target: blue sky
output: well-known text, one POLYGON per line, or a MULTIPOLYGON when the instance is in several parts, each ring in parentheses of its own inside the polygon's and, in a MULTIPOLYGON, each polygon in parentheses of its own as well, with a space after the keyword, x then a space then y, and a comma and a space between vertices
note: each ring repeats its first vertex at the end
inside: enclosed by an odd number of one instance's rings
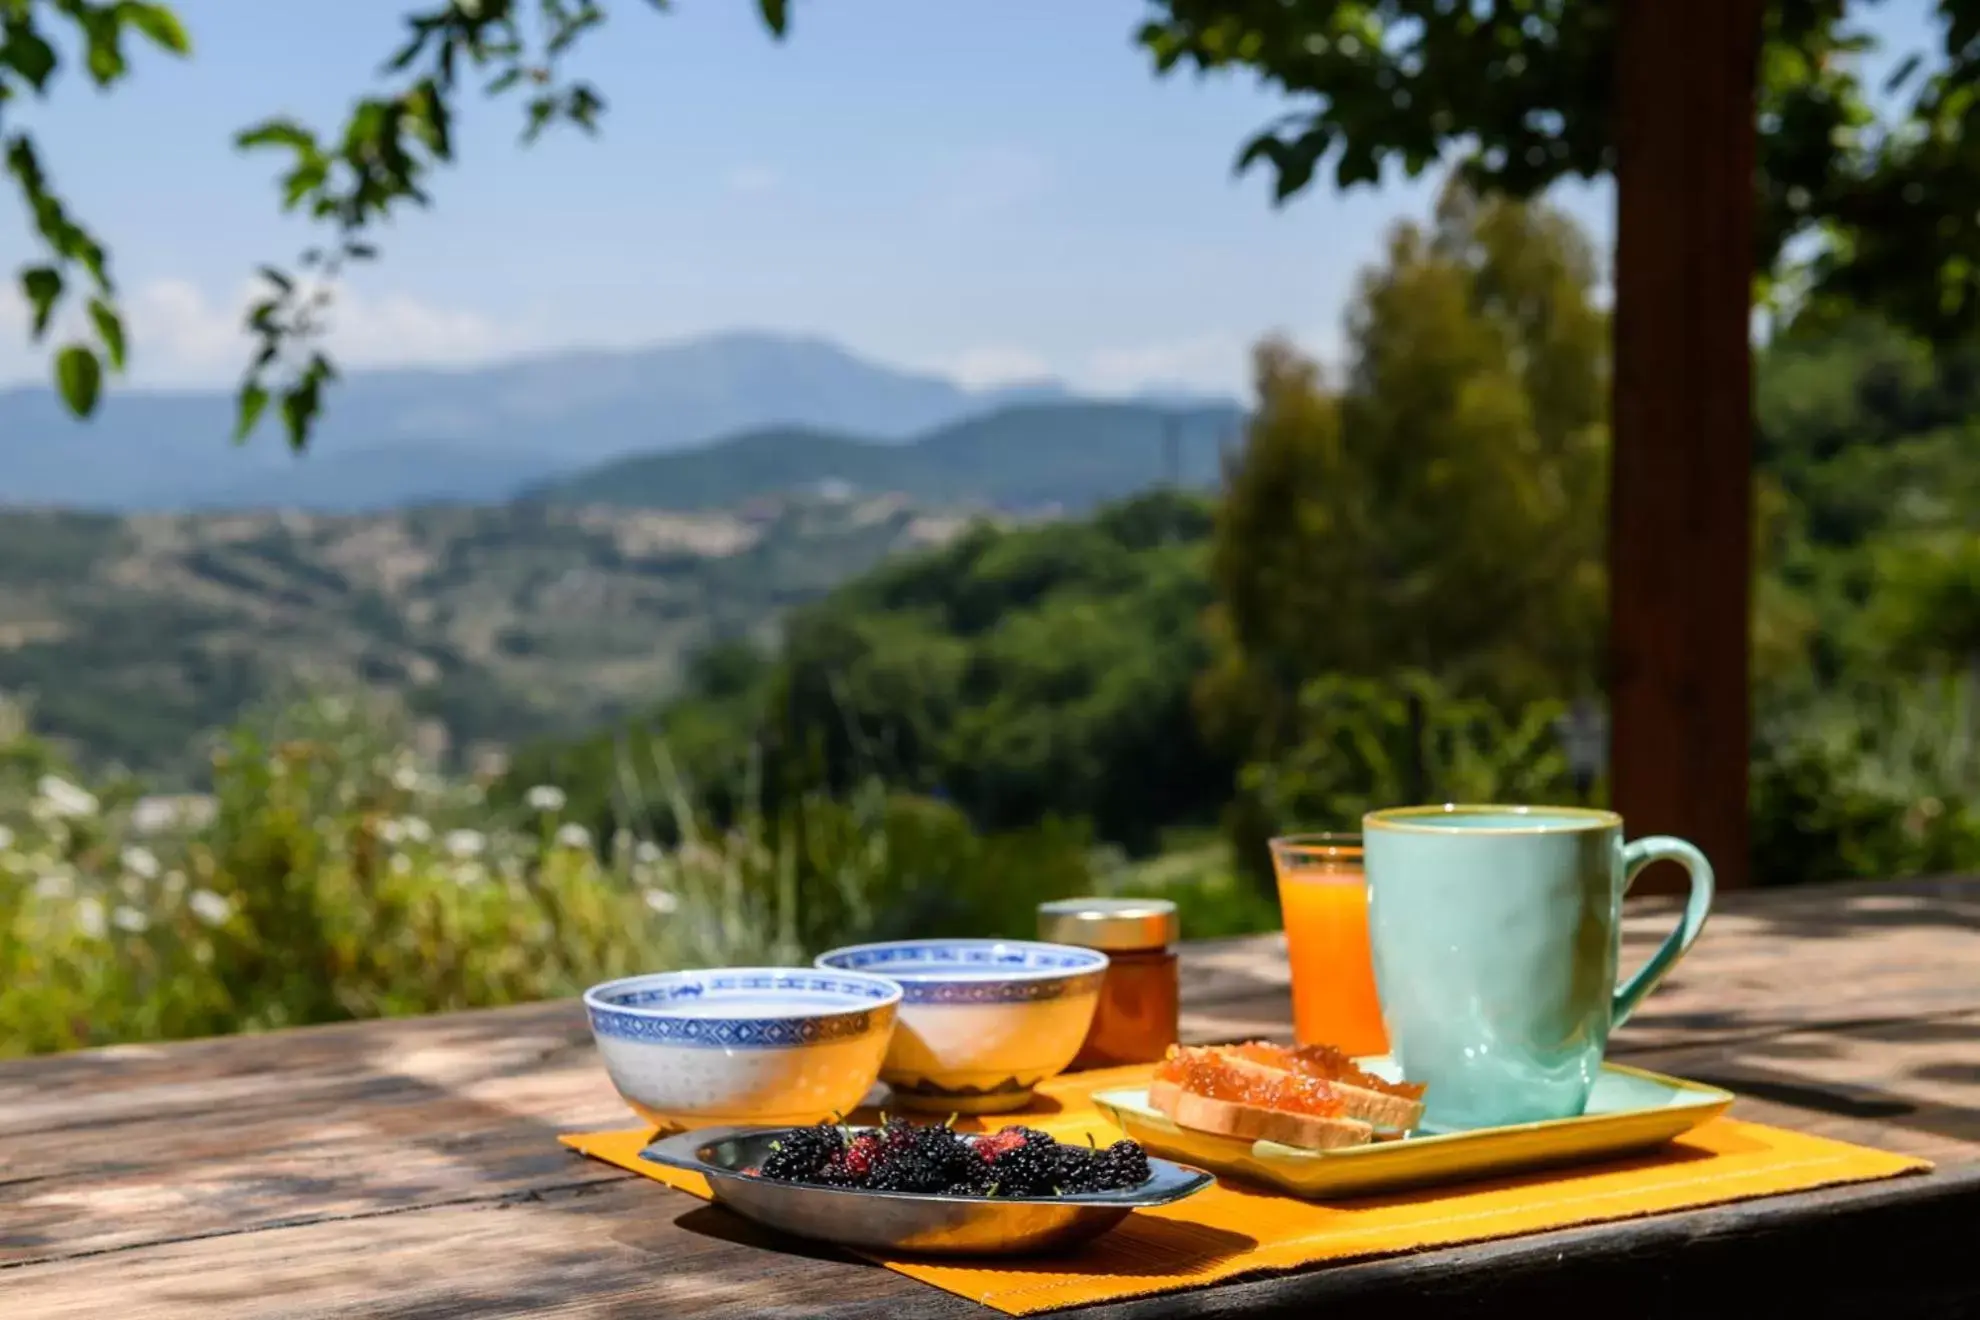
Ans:
MULTIPOLYGON (((616 0, 612 23, 592 35, 574 66, 603 89, 611 106, 599 139, 566 134, 521 150, 514 102, 469 102, 460 166, 435 181, 436 209, 401 222, 340 304, 337 345, 348 363, 467 362, 549 348, 637 344, 745 327, 819 333, 869 355, 985 383, 1052 374, 1098 392, 1165 384, 1242 389, 1248 344, 1276 329, 1332 357, 1357 268, 1378 256, 1385 227, 1427 209, 1429 180, 1340 196, 1323 187, 1275 210, 1264 173, 1235 179, 1230 166, 1241 141, 1283 106, 1241 80, 1158 79, 1130 37, 1144 10, 1139 0, 1006 0, 991 6, 908 0, 799 0, 789 40, 773 43, 745 0, 682 0, 668 15, 616 0)), ((227 383, 245 361, 237 314, 254 263, 292 257, 306 238, 274 205, 274 157, 239 157, 228 145, 236 128, 272 112, 329 124, 393 48, 408 0, 178 0, 196 45, 188 63, 147 56, 131 81, 106 98, 71 80, 31 119, 62 190, 112 244, 134 324, 137 380, 160 385, 227 383)), ((18 306, 0 305, 0 380, 42 377, 44 365, 22 342, 18 306)), ((1602 186, 1567 189, 1556 198, 1607 243, 1610 194, 1602 186)), ((1875 22, 1904 41, 1922 31, 1924 0, 1888 0, 1875 22)), ((23 235, 10 208, 0 207, 0 264, 11 270, 23 235)))

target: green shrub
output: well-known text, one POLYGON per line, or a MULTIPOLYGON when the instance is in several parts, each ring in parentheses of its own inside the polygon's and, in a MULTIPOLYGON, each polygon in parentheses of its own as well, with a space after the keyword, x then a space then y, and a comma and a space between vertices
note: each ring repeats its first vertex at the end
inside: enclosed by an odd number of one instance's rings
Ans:
POLYGON ((1756 884, 1773 885, 1966 871, 1980 865, 1980 740, 1975 737, 1977 693, 1969 680, 1863 686, 1766 713, 1756 739, 1751 788, 1751 850, 1756 884))
POLYGON ((214 760, 212 796, 174 803, 139 799, 131 784, 85 789, 46 747, 0 729, 0 1055, 484 1006, 573 994, 593 981, 635 972, 705 965, 794 964, 835 943, 916 933, 1029 934, 1036 901, 1080 891, 1088 885, 1084 830, 1049 823, 1023 832, 982 836, 952 806, 864 786, 842 800, 800 796, 771 814, 745 809, 715 830, 660 763, 652 794, 675 804, 668 844, 620 830, 604 841, 564 815, 565 793, 537 784, 510 808, 490 806, 477 785, 439 776, 407 751, 409 731, 397 716, 351 702, 322 700, 238 730, 214 760))

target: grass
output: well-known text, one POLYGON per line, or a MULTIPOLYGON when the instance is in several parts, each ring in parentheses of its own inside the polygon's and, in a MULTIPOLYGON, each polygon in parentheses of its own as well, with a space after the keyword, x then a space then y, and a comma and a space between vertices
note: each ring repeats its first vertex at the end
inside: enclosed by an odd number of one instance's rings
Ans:
POLYGON ((212 795, 179 800, 144 798, 129 781, 84 782, 45 745, 0 721, 0 1054, 35 1053, 132 1040, 150 1041, 350 1019, 463 1009, 564 996, 611 976, 690 966, 800 963, 832 944, 910 934, 1029 934, 1034 903, 1091 887, 1084 833, 1057 826, 990 836, 974 831, 954 808, 865 784, 843 799, 799 798, 770 815, 752 801, 723 828, 712 828, 664 761, 622 772, 658 776, 658 794, 638 784, 640 800, 672 802, 665 840, 619 831, 601 839, 565 816, 562 789, 538 784, 512 809, 492 806, 477 783, 443 775, 411 752, 410 726, 389 710, 352 701, 318 700, 238 729, 214 758, 212 795))

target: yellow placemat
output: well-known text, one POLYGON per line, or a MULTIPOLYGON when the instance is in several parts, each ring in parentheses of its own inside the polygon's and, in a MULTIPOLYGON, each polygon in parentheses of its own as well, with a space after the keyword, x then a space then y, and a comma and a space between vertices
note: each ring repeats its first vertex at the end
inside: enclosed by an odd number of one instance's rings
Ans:
MULTIPOLYGON (((1926 1161, 1757 1124, 1718 1117, 1656 1152, 1603 1164, 1330 1203, 1302 1201, 1268 1190, 1223 1181, 1175 1205, 1135 1213, 1112 1231, 1072 1254, 1034 1260, 951 1262, 869 1255, 890 1269, 1015 1316, 1200 1286, 1236 1277, 1513 1236, 1927 1171, 1926 1161)), ((1065 1140, 1117 1140, 1120 1134, 1093 1110, 1088 1098, 1095 1091, 1145 1081, 1147 1068, 1086 1073, 1049 1082, 1031 1111, 959 1124, 994 1129, 1020 1120, 1065 1140)), ((706 1199, 710 1193, 704 1178, 639 1159, 653 1132, 643 1129, 563 1135, 559 1140, 584 1153, 706 1199)))

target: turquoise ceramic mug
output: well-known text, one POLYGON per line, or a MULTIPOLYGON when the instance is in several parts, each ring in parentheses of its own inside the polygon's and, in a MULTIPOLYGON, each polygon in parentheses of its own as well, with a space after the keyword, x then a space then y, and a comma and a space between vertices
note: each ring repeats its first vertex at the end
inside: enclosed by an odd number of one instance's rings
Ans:
POLYGON ((1649 837, 1625 843, 1621 816, 1609 811, 1563 807, 1449 805, 1375 811, 1364 817, 1364 851, 1376 982, 1393 1055, 1407 1079, 1425 1084, 1425 1129, 1461 1129, 1576 1116, 1584 1111, 1610 1036, 1691 946, 1705 924, 1713 896, 1712 868, 1697 848, 1677 838, 1649 837), (1643 967, 1617 986, 1622 895, 1640 869, 1657 860, 1677 861, 1690 875, 1690 894, 1680 923, 1643 967))

